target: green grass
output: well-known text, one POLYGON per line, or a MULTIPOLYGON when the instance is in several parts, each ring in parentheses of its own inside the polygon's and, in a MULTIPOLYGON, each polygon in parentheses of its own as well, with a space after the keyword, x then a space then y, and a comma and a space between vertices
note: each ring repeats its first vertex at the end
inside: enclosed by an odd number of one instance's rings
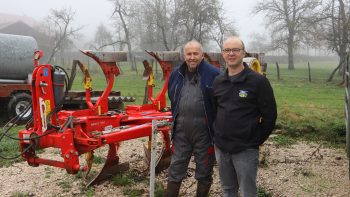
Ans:
POLYGON ((107 158, 100 157, 102 156, 94 155, 93 162, 95 164, 104 164, 106 159, 107 158))
POLYGON ((276 135, 272 137, 270 137, 271 141, 273 141, 276 146, 279 147, 289 147, 297 142, 296 141, 294 138, 293 138, 287 135, 276 135))
POLYGON ((316 175, 311 171, 311 170, 303 168, 299 167, 301 168, 295 168, 294 175, 295 176, 302 175, 300 176, 307 177, 311 177, 316 175))
MULTIPOLYGON (((333 146, 344 147, 345 141, 344 106, 344 87, 337 85, 342 81, 339 75, 336 74, 332 82, 326 82, 330 74, 337 64, 337 62, 311 62, 311 74, 312 82, 308 81, 307 63, 300 63, 295 65, 295 70, 289 71, 286 64, 280 64, 280 72, 281 80, 277 80, 276 67, 274 64, 269 64, 267 71, 267 75, 273 87, 278 108, 278 116, 276 128, 282 130, 283 135, 291 137, 296 139, 301 138, 313 141, 325 141, 333 146)), ((288 143, 288 138, 279 137, 275 140, 281 144, 288 143)))
POLYGON ((160 182, 156 182, 155 185, 155 194, 153 194, 157 197, 163 197, 166 191, 165 192, 165 188, 164 185, 160 182))
POLYGON ((257 194, 258 192, 257 196, 260 197, 272 197, 273 196, 272 193, 268 192, 264 187, 260 186, 258 186, 257 191, 258 189, 257 194))
POLYGON ((135 189, 131 187, 126 186, 128 187, 123 188, 123 194, 130 197, 138 197, 142 196, 145 192, 144 189, 135 189))
POLYGON ((10 197, 30 197, 31 196, 30 193, 26 192, 14 192, 12 193, 11 193, 10 197))
POLYGON ((64 180, 60 182, 59 181, 58 185, 63 191, 64 192, 69 192, 72 188, 71 182, 66 180, 64 180))
POLYGON ((112 183, 115 185, 121 186, 125 186, 132 185, 134 182, 133 178, 127 174, 118 174, 112 178, 112 183))
MULTIPOLYGON (((146 177, 141 173, 137 170, 136 169, 128 171, 118 174, 112 178, 112 183, 115 185, 124 187, 123 188, 123 194, 130 197, 138 197, 143 195, 146 191, 143 189, 139 189, 132 187, 136 184, 134 183, 145 181, 147 182, 146 177)), ((155 192, 157 197, 157 191, 159 194, 159 191, 164 191, 164 189, 161 184, 161 186, 157 187, 155 192)))
POLYGON ((137 182, 138 182, 142 181, 146 179, 145 174, 144 174, 139 171, 135 169, 131 169, 131 170, 118 174, 112 178, 112 182, 113 184, 122 186, 131 185, 137 182))
POLYGON ((90 197, 94 196, 95 192, 95 191, 94 187, 90 187, 86 188, 84 186, 84 191, 83 191, 85 195, 85 196, 90 197))
MULTIPOLYGON (((0 142, 0 156, 1 154, 0 163, 0 167, 6 167, 11 165, 16 162, 22 161, 22 158, 17 156, 21 155, 20 154, 19 151, 19 145, 18 141, 10 139, 4 136, 2 140, 0 142), (4 159, 7 158, 13 158, 16 157, 17 157, 17 158, 13 159, 4 159)), ((18 130, 23 129, 23 126, 16 126, 18 127, 14 127, 6 133, 12 137, 18 137, 18 133, 17 135, 18 130)), ((1 133, 3 133, 3 130, 1 130, 1 133)))

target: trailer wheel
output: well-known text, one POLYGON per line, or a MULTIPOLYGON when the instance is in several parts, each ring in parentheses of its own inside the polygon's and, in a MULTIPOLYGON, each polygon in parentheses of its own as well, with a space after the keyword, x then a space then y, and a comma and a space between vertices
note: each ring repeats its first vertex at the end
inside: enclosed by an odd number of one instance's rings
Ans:
POLYGON ((21 117, 18 121, 18 123, 24 123, 28 121, 32 116, 31 100, 31 96, 27 93, 17 93, 12 96, 8 104, 8 105, 7 109, 9 118, 11 119, 17 116, 21 116, 21 117), (21 114, 29 105, 30 107, 30 108, 25 114, 21 114))

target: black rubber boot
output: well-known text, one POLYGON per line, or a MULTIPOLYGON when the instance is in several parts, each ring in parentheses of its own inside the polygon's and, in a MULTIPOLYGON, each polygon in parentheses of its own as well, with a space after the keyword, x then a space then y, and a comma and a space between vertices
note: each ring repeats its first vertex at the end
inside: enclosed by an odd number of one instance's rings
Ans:
POLYGON ((197 186, 196 197, 206 197, 208 196, 211 185, 211 183, 207 183, 197 182, 197 186))
POLYGON ((166 192, 165 197, 178 197, 181 184, 181 182, 174 182, 168 181, 167 186, 167 188, 166 192))

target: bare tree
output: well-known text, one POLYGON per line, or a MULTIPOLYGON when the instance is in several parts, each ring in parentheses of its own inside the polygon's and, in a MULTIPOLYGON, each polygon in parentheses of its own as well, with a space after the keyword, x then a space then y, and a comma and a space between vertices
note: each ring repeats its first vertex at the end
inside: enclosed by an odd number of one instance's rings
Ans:
POLYGON ((207 40, 207 35, 210 31, 215 23, 219 18, 219 11, 221 6, 218 0, 190 0, 192 1, 184 0, 180 0, 183 5, 182 13, 183 19, 187 37, 188 40, 196 39, 198 41, 202 43, 207 40))
MULTIPOLYGON (((136 65, 134 61, 133 62, 132 49, 132 41, 131 43, 132 33, 131 28, 132 22, 131 22, 136 13, 135 4, 137 2, 134 2, 130 0, 110 0, 112 3, 113 1, 114 9, 112 16, 116 16, 114 17, 120 22, 120 26, 123 30, 124 36, 124 40, 127 46, 128 52, 128 57, 131 63, 132 70, 136 70, 136 65)), ((117 27, 119 26, 118 24, 117 27)))
POLYGON ((91 47, 95 49, 96 50, 102 50, 109 46, 113 45, 112 34, 102 22, 97 28, 97 29, 95 33, 94 40, 91 47))
POLYGON ((348 51, 350 47, 350 33, 349 35, 350 27, 350 0, 328 0, 323 6, 323 10, 318 18, 317 17, 319 27, 315 29, 318 35, 317 39, 321 40, 325 40, 329 49, 336 52, 340 58, 338 66, 334 69, 327 81, 331 81, 338 69, 342 75, 344 80, 344 70, 347 49, 348 51))
POLYGON ((115 27, 118 31, 119 39, 114 38, 113 42, 126 43, 131 58, 132 49, 169 50, 167 51, 176 50, 189 40, 196 39, 204 45, 214 40, 221 46, 224 35, 231 34, 236 34, 233 23, 223 17, 223 12, 222 5, 219 0, 143 0, 140 2, 136 1, 118 0, 110 0, 114 5, 114 10, 113 15, 116 19, 115 27))
POLYGON ((247 42, 247 50, 254 52, 267 52, 271 50, 271 44, 268 39, 267 41, 267 36, 263 34, 258 33, 254 33, 250 35, 251 40, 248 44, 247 42))
POLYGON ((310 20, 317 15, 314 11, 320 4, 320 0, 261 0, 255 7, 256 13, 263 12, 266 14, 267 22, 268 27, 271 29, 272 35, 272 39, 273 49, 282 49, 287 52, 288 56, 288 69, 293 70, 294 68, 294 51, 305 39, 305 33, 309 31, 310 20))
POLYGON ((145 24, 146 33, 143 37, 146 39, 144 41, 148 43, 148 45, 154 45, 150 48, 157 47, 169 51, 174 50, 180 46, 186 38, 182 32, 182 27, 180 23, 182 18, 181 13, 181 3, 176 0, 143 0, 142 3, 144 8, 142 14, 144 17, 143 23, 145 24), (161 42, 161 47, 156 45, 161 42))
POLYGON ((59 10, 53 9, 51 9, 50 12, 49 16, 46 18, 47 32, 53 39, 53 45, 51 53, 48 59, 48 63, 52 63, 51 62, 56 53, 64 49, 68 45, 72 43, 72 39, 73 39, 77 38, 79 30, 83 29, 80 27, 76 28, 72 27, 72 23, 74 20, 75 11, 74 10, 73 12, 71 8, 63 8, 59 10))
POLYGON ((143 6, 144 7, 142 15, 144 16, 145 32, 148 34, 144 36, 149 42, 159 41, 162 45, 161 47, 167 50, 174 50, 180 47, 186 42, 190 40, 195 39, 203 44, 205 44, 215 37, 216 39, 220 40, 220 33, 227 32, 230 28, 226 27, 231 23, 224 23, 222 15, 222 4, 217 0, 142 0, 143 6))
POLYGON ((220 12, 218 18, 215 22, 215 25, 211 28, 209 36, 209 39, 213 40, 218 46, 221 50, 222 48, 224 39, 228 36, 238 35, 234 27, 234 23, 228 19, 223 16, 223 12, 220 12))

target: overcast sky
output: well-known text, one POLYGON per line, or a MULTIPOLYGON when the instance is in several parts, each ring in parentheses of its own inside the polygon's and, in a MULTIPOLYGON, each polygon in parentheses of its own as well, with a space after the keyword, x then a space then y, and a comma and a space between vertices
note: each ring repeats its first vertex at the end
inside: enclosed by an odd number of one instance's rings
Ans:
MULTIPOLYGON (((110 18, 112 11, 112 2, 105 0, 9 0, 4 3, 4 1, 0 7, 0 13, 23 15, 29 16, 39 21, 48 15, 50 9, 52 8, 59 9, 65 7, 70 7, 74 10, 76 10, 76 14, 75 25, 84 26, 82 32, 85 36, 85 40, 91 40, 96 30, 96 28, 102 21, 106 25, 110 25, 110 18)), ((226 14, 235 21, 235 26, 238 30, 240 35, 245 42, 249 42, 249 37, 254 33, 260 32, 264 30, 263 20, 261 15, 251 15, 254 5, 258 2, 255 0, 223 0, 226 14)))

